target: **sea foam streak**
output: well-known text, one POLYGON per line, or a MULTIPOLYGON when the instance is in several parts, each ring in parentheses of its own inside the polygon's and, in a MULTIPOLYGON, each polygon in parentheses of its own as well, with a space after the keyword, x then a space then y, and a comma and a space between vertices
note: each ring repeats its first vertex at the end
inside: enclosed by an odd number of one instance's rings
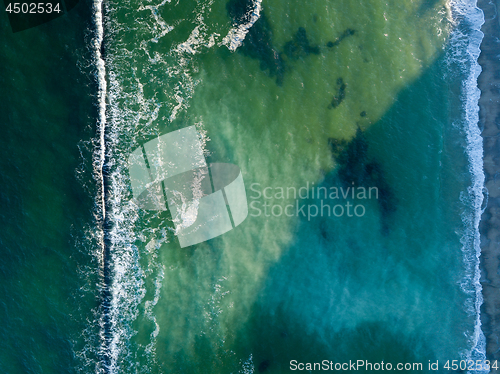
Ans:
MULTIPOLYGON (((449 56, 449 61, 452 65, 457 63, 464 66, 466 78, 462 85, 462 99, 464 103, 465 117, 461 125, 464 129, 467 137, 467 153, 469 161, 469 168, 472 178, 471 185, 468 190, 468 196, 462 196, 463 203, 472 207, 472 216, 469 211, 463 215, 463 220, 466 231, 462 238, 464 262, 466 267, 466 275, 462 282, 462 289, 470 295, 469 302, 466 306, 467 312, 475 316, 475 322, 474 331, 469 336, 472 346, 472 350, 463 353, 465 359, 485 361, 485 338, 481 328, 480 308, 483 302, 482 289, 480 282, 480 263, 479 258, 481 254, 479 226, 482 211, 484 183, 485 179, 483 168, 483 142, 478 124, 479 120, 479 108, 478 104, 480 93, 477 83, 477 79, 482 70, 478 62, 483 34, 480 29, 484 21, 484 14, 477 6, 477 0, 456 0, 451 3, 454 19, 463 23, 465 30, 461 27, 455 28, 450 39, 452 49, 449 56)), ((473 371, 478 373, 485 371, 473 371)))
MULTIPOLYGON (((93 160, 94 180, 98 183, 98 187, 95 207, 97 220, 100 224, 99 225, 100 232, 98 241, 100 250, 97 254, 100 269, 101 293, 105 290, 107 286, 105 280, 105 234, 103 224, 106 218, 106 210, 104 172, 106 146, 105 137, 106 115, 106 102, 107 90, 106 73, 104 57, 101 53, 104 41, 103 6, 103 0, 95 0, 93 6, 95 30, 95 36, 93 40, 93 47, 94 59, 96 67, 96 78, 98 85, 98 141, 94 143, 95 148, 93 160)), ((101 304, 101 308, 98 311, 98 323, 100 327, 100 340, 101 344, 98 355, 105 361, 104 357, 107 355, 106 334, 106 312, 101 304)), ((99 361, 96 366, 97 373, 107 372, 106 365, 99 361)))
POLYGON ((242 44, 247 34, 250 29, 260 17, 262 6, 262 0, 255 0, 254 7, 250 13, 249 22, 242 24, 236 26, 231 29, 228 34, 221 43, 221 45, 226 45, 230 51, 235 51, 242 44))
MULTIPOLYGON (((178 110, 186 107, 194 86, 191 76, 185 72, 189 69, 189 63, 182 55, 191 52, 189 48, 176 48, 172 56, 164 56, 157 53, 150 55, 146 44, 156 43, 173 29, 164 22, 157 9, 165 5, 165 1, 156 6, 141 7, 139 11, 149 10, 154 16, 146 19, 153 22, 152 35, 146 35, 135 49, 127 53, 127 48, 114 38, 117 33, 129 31, 118 21, 117 8, 100 0, 94 4, 96 31, 94 43, 94 54, 98 72, 99 96, 98 142, 94 156, 95 179, 101 185, 96 204, 102 226, 102 252, 100 260, 102 271, 102 304, 99 318, 101 347, 99 352, 102 362, 98 363, 96 369, 100 373, 139 372, 149 369, 141 367, 137 360, 138 351, 130 342, 137 332, 132 325, 139 317, 139 305, 144 304, 144 317, 155 325, 150 335, 150 344, 141 348, 152 363, 155 359, 155 340, 160 328, 152 311, 158 300, 163 278, 163 267, 155 260, 159 246, 167 240, 165 230, 143 228, 138 220, 139 214, 137 206, 130 201, 127 162, 129 151, 140 145, 137 139, 143 136, 150 137, 158 134, 157 120, 161 123, 174 119, 178 110), (159 101, 157 96, 148 97, 147 82, 141 81, 135 73, 130 74, 129 54, 134 54, 138 60, 146 55, 145 67, 156 79, 164 73, 173 84, 166 83, 163 89, 168 99, 159 101), (155 295, 153 300, 146 300, 146 277, 154 277, 155 295), (145 269, 141 266, 140 259, 149 256, 154 258, 145 269), (104 39, 111 41, 105 57, 101 55, 104 39), (148 242, 144 254, 137 245, 137 241, 148 242), (158 118, 162 111, 171 112, 169 117, 158 118), (160 236, 154 242, 149 239, 160 236)), ((122 1, 118 8, 137 12, 137 5, 122 1)), ((202 18, 197 20, 203 29, 202 18)))
POLYGON ((97 70, 99 115, 98 120, 98 141, 95 145, 94 162, 94 178, 99 185, 96 207, 101 233, 99 261, 100 265, 102 303, 99 310, 100 341, 99 356, 101 360, 96 366, 96 373, 119 373, 119 360, 123 352, 123 342, 129 339, 131 334, 126 321, 133 321, 138 301, 145 292, 142 286, 142 270, 137 264, 137 252, 131 244, 133 239, 127 225, 135 223, 134 212, 127 203, 122 204, 124 192, 127 188, 122 165, 116 165, 113 152, 118 146, 120 129, 113 117, 113 94, 119 86, 106 69, 106 61, 103 55, 105 22, 104 17, 104 5, 102 0, 96 0, 94 4, 94 20, 96 28, 94 43, 94 57, 97 70), (112 89, 108 92, 107 78, 112 89), (106 117, 109 110, 111 121, 106 117), (108 99, 110 105, 105 104, 108 99))

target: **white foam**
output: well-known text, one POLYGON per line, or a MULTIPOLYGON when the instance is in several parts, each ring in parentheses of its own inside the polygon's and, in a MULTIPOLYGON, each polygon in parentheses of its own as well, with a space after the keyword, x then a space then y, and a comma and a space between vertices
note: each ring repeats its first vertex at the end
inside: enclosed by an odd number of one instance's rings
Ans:
POLYGON ((262 0, 255 0, 253 4, 254 5, 253 10, 249 11, 250 15, 250 19, 247 23, 239 25, 230 29, 226 37, 222 40, 221 45, 225 45, 229 50, 234 51, 239 47, 240 47, 250 29, 260 17, 260 14, 262 10, 262 0))
POLYGON ((149 300, 145 302, 145 309, 144 313, 153 323, 155 328, 150 335, 151 342, 145 347, 145 351, 150 357, 152 361, 156 360, 156 340, 160 331, 160 327, 154 314, 153 309, 157 304, 160 298, 162 285, 165 275, 165 266, 157 262, 158 255, 158 251, 163 243, 166 242, 166 233, 163 231, 163 240, 152 239, 145 248, 151 253, 152 261, 148 261, 148 273, 152 273, 155 269, 157 271, 157 275, 155 279, 155 291, 153 300, 149 300))
MULTIPOLYGON (((467 140, 467 153, 469 161, 469 167, 472 177, 472 183, 468 190, 468 196, 463 196, 463 202, 473 207, 472 216, 469 211, 461 217, 467 230, 462 239, 464 261, 466 266, 466 275, 462 282, 462 289, 471 296, 469 302, 466 306, 467 311, 475 317, 474 331, 469 336, 472 349, 462 353, 465 359, 480 360, 484 361, 486 357, 486 344, 484 335, 481 328, 480 308, 483 302, 482 289, 480 282, 480 262, 479 258, 481 254, 479 226, 482 211, 484 183, 485 179, 483 168, 483 140, 478 126, 479 118, 479 108, 478 103, 481 93, 476 82, 481 70, 478 60, 483 33, 479 30, 484 22, 484 14, 477 6, 477 0, 452 0, 451 5, 452 14, 456 25, 466 26, 467 28, 464 32, 461 27, 456 27, 451 36, 451 47, 449 63, 463 65, 467 77, 462 86, 462 94, 465 111, 465 120, 463 124, 467 140)), ((474 371, 479 374, 488 371, 474 371)))
MULTIPOLYGON (((118 22, 113 9, 106 8, 108 16, 106 20, 106 38, 113 41, 105 62, 100 53, 104 30, 101 1, 96 2, 95 16, 98 30, 95 45, 96 65, 99 69, 100 91, 99 99, 100 111, 98 126, 99 133, 94 162, 99 182, 102 186, 97 203, 102 211, 101 215, 112 223, 112 228, 106 233, 109 237, 110 267, 110 284, 100 286, 110 291, 109 310, 105 317, 101 308, 101 314, 96 317, 100 327, 100 345, 98 356, 107 358, 108 366, 104 367, 104 362, 97 363, 96 372, 113 374, 124 371, 132 362, 136 362, 135 350, 131 343, 133 337, 138 332, 134 330, 133 324, 139 316, 139 308, 146 294, 145 279, 149 273, 140 266, 141 250, 134 244, 139 240, 144 241, 148 229, 138 230, 138 209, 129 199, 129 184, 127 169, 128 153, 139 145, 135 139, 137 134, 144 136, 157 135, 158 121, 167 122, 165 118, 158 118, 162 107, 169 105, 172 109, 172 116, 187 106, 187 100, 192 94, 193 84, 191 76, 185 73, 188 63, 179 56, 163 56, 155 54, 148 67, 130 63, 136 55, 147 51, 146 45, 140 42, 138 47, 130 52, 115 36, 126 29, 118 22), (156 96, 148 98, 144 87, 149 83, 140 80, 136 70, 143 69, 141 73, 153 74, 157 68, 163 68, 167 75, 177 81, 173 87, 166 82, 164 86, 160 85, 161 90, 173 90, 179 105, 174 107, 169 103, 160 102, 156 96), (104 185, 103 166, 107 168, 107 210, 105 211, 103 191, 104 185), (109 321, 109 325, 105 326, 106 317, 109 321), (105 332, 111 333, 106 340, 105 332)), ((156 327, 151 336, 151 341, 145 353, 154 361, 155 340, 160 330, 152 311, 158 300, 162 277, 162 269, 156 269, 159 273, 156 282, 155 300, 145 302, 146 317, 150 319, 156 327)), ((165 28, 159 27, 150 41, 161 36, 165 28)), ((152 21, 158 23, 162 22, 156 16, 152 21)))
MULTIPOLYGON (((120 136, 124 130, 121 126, 125 119, 118 106, 117 99, 124 96, 115 74, 112 70, 107 71, 106 67, 112 62, 112 58, 105 60, 101 53, 104 35, 103 0, 94 0, 94 16, 96 27, 96 33, 93 45, 99 92, 98 97, 99 112, 98 123, 98 139, 94 156, 94 170, 95 178, 100 185, 96 205, 100 216, 99 221, 111 220, 112 228, 106 233, 109 237, 110 262, 109 267, 111 283, 100 286, 110 292, 109 310, 105 312, 101 306, 97 319, 100 329, 100 347, 97 355, 107 360, 96 364, 96 372, 114 374, 122 371, 121 363, 131 358, 132 353, 127 346, 134 332, 130 324, 137 318, 138 306, 145 295, 144 274, 140 266, 138 249, 133 244, 136 239, 133 230, 137 217, 136 207, 124 198, 128 192, 128 185, 119 153, 120 136), (104 196, 104 177, 108 180, 108 196, 104 196), (106 164, 106 154, 112 152, 111 161, 106 164), (105 177, 104 166, 110 170, 105 177), (105 337, 106 332, 111 332, 111 337, 105 337), (106 327, 106 320, 110 322, 106 327)), ((101 252, 100 259, 102 284, 104 277, 103 271, 104 267, 104 232, 101 226, 101 252)), ((157 115, 159 108, 147 112, 152 114, 151 122, 157 115)), ((142 94, 142 86, 139 81, 139 94, 142 94)))
POLYGON ((138 10, 140 11, 145 9, 149 9, 154 17, 156 22, 159 26, 161 30, 160 34, 156 36, 151 40, 156 43, 160 40, 159 39, 163 37, 175 28, 172 26, 167 24, 159 14, 159 8, 163 6, 168 2, 169 4, 172 0, 164 0, 158 5, 154 5, 140 6, 138 10))
POLYGON ((103 222, 106 216, 105 206, 103 169, 105 160, 105 153, 106 149, 105 140, 106 110, 106 99, 107 89, 105 63, 101 51, 104 35, 102 8, 102 0, 94 0, 94 20, 96 28, 96 34, 93 42, 94 48, 94 58, 97 71, 98 93, 98 104, 99 108, 98 119, 99 142, 96 148, 96 153, 94 159, 94 174, 100 184, 99 191, 99 197, 100 203, 102 220, 103 222))
POLYGON ((253 374, 254 372, 254 368, 253 357, 251 353, 249 357, 245 362, 241 363, 241 368, 239 372, 241 374, 253 374))
MULTIPOLYGON (((94 158, 93 157, 94 178, 98 184, 98 192, 96 208, 97 221, 101 222, 99 229, 99 246, 100 250, 97 255, 99 262, 101 283, 104 283, 104 232, 102 224, 106 218, 106 210, 104 190, 104 175, 103 171, 105 160, 106 145, 105 140, 106 112, 106 104, 107 88, 105 62, 101 53, 101 49, 104 41, 103 8, 103 0, 95 0, 93 6, 96 31, 93 41, 94 62, 96 67, 96 71, 98 87, 98 130, 99 138, 95 145, 94 158)), ((99 354, 101 357, 107 353, 105 334, 105 315, 101 309, 97 318, 100 329, 100 343, 99 354)), ((98 362, 96 366, 96 372, 101 373, 107 371, 102 362, 98 362)), ((102 284, 100 288, 103 289, 107 286, 102 284)))

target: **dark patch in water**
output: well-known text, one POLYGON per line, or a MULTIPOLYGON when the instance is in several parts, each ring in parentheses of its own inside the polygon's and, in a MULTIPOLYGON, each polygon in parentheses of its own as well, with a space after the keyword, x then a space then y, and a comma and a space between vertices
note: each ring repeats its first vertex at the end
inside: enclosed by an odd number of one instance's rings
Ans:
MULTIPOLYGON (((249 30, 241 46, 238 51, 249 57, 256 59, 260 61, 260 69, 264 71, 268 70, 271 77, 275 76, 277 85, 281 86, 283 83, 285 68, 285 64, 281 54, 274 47, 272 43, 272 30, 264 12, 261 10, 260 17, 249 30)), ((231 18, 234 24, 249 23, 252 10, 254 6, 253 2, 249 0, 230 0, 226 6, 227 11, 231 18)))
POLYGON ((330 109, 338 107, 342 102, 345 98, 345 93, 346 85, 343 80, 342 78, 338 78, 337 81, 337 85, 339 86, 337 94, 333 97, 332 101, 328 107, 330 109))
POLYGON ((322 220, 320 223, 319 227, 320 233, 323 239, 327 240, 325 241, 329 241, 332 239, 330 234, 329 229, 325 220, 322 220))
POLYGON ((105 42, 103 41, 100 46, 100 50, 101 58, 104 59, 106 58, 106 53, 107 55, 105 44, 105 42))
POLYGON ((361 117, 366 117, 367 114, 366 111, 362 111, 360 114, 361 117))
MULTIPOLYGON (((271 77, 276 77, 276 84, 282 87, 286 65, 283 57, 284 54, 293 61, 311 54, 320 55, 320 47, 309 43, 306 31, 303 27, 299 27, 292 40, 284 44, 284 52, 280 52, 273 44, 272 38, 273 36, 270 24, 263 10, 261 10, 259 19, 250 28, 238 51, 251 58, 256 59, 260 62, 260 69, 263 71, 268 71, 271 77)), ((230 0, 225 6, 234 26, 250 22, 254 4, 251 0, 230 0)), ((319 16, 313 14, 313 21, 316 22, 319 16)), ((342 36, 338 39, 342 39, 346 36, 342 36)))
POLYGON ((354 186, 367 188, 374 187, 378 188, 378 201, 380 209, 382 221, 382 233, 387 236, 389 230, 388 221, 396 209, 396 200, 385 178, 383 170, 379 163, 368 158, 368 144, 362 131, 358 128, 355 137, 349 142, 332 138, 329 139, 329 143, 333 156, 339 165, 338 168, 338 175, 344 185, 351 186, 354 181, 354 186))
POLYGON ((304 57, 310 54, 319 54, 320 50, 318 46, 311 46, 308 39, 306 31, 303 27, 299 27, 298 30, 291 41, 287 42, 284 46, 284 51, 287 56, 292 59, 296 60, 302 57, 304 57))
POLYGON ((352 29, 347 29, 334 41, 330 41, 327 43, 327 47, 332 48, 339 45, 344 39, 355 34, 356 31, 352 29))
POLYGON ((248 23, 251 18, 251 13, 254 7, 253 1, 249 0, 231 0, 226 4, 226 9, 232 20, 236 24, 248 23))
POLYGON ((439 0, 423 0, 418 9, 417 14, 422 15, 427 12, 434 9, 434 8, 439 2, 439 0))
POLYGON ((265 372, 270 366, 270 360, 266 359, 267 360, 264 360, 259 364, 258 369, 259 372, 265 372))

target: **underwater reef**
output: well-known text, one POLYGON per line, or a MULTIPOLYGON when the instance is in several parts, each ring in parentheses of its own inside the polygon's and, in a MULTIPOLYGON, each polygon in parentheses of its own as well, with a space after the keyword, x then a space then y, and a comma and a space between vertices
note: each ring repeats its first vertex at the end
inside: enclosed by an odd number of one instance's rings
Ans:
POLYGON ((345 91, 347 86, 346 85, 343 80, 343 78, 338 78, 337 81, 338 91, 336 95, 333 98, 328 108, 331 109, 338 107, 342 102, 345 98, 345 91))
POLYGON ((387 181, 381 164, 376 161, 371 159, 368 154, 368 143, 362 130, 358 128, 355 136, 349 141, 330 138, 328 141, 333 156, 338 165, 337 174, 342 183, 347 186, 355 185, 361 187, 377 187, 378 191, 378 200, 382 221, 382 232, 387 235, 389 227, 389 220, 396 209, 397 203, 396 199, 387 181))
POLYGON ((284 50, 286 56, 290 58, 295 60, 308 55, 313 54, 319 54, 320 50, 318 46, 311 46, 308 39, 306 31, 303 27, 299 27, 298 30, 291 41, 285 43, 284 50))
MULTIPOLYGON (((271 77, 276 77, 276 81, 277 85, 281 86, 283 82, 285 69, 285 63, 280 52, 274 46, 272 42, 272 30, 264 12, 261 11, 260 17, 249 30, 241 46, 238 51, 251 58, 257 59, 260 63, 260 69, 264 71, 268 70, 271 77)), ((229 15, 233 23, 237 25, 249 22, 254 3, 250 0, 232 0, 227 3, 226 8, 229 15)))
MULTIPOLYGON (((264 10, 261 10, 259 19, 250 28, 237 52, 259 61, 261 70, 268 72, 270 77, 276 77, 276 85, 282 86, 287 68, 285 57, 292 61, 302 59, 310 55, 318 55, 322 52, 318 45, 312 45, 309 40, 305 27, 299 27, 297 31, 293 36, 290 41, 286 42, 281 50, 273 44, 273 34, 271 26, 264 10)), ((226 5, 227 12, 234 26, 250 22, 254 4, 252 0, 230 0, 226 5)), ((354 35, 355 30, 351 29, 347 29, 334 41, 327 42, 327 47, 331 48, 340 44, 342 40, 349 36, 354 35)), ((336 107, 342 101, 344 88, 341 84, 338 103, 332 102, 332 107, 336 107)))
POLYGON ((355 30, 351 29, 346 29, 341 35, 341 36, 334 41, 330 41, 326 44, 328 48, 332 48, 339 45, 344 39, 355 34, 355 30))

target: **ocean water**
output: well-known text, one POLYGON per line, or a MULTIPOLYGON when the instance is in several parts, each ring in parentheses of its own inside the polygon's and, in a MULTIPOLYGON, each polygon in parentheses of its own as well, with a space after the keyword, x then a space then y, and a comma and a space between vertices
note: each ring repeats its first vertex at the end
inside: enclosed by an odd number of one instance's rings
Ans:
POLYGON ((170 1, 99 1, 79 3, 75 10, 41 27, 14 34, 3 25, 3 101, 3 216, 2 245, 7 255, 3 261, 2 313, 8 322, 3 328, 1 363, 5 372, 194 373, 290 373, 290 362, 343 362, 366 360, 372 363, 422 363, 423 372, 430 372, 429 363, 439 361, 441 373, 447 360, 484 359, 484 342, 479 323, 478 222, 482 200, 482 150, 477 125, 477 59, 482 13, 472 1, 320 0, 308 3, 291 0, 170 1), (146 210, 134 199, 130 155, 156 138, 195 125, 207 163, 233 163, 241 169, 248 203, 248 217, 230 232, 192 246, 181 248, 171 210, 146 210))
POLYGON ((77 372, 82 363, 78 356, 99 330, 90 333, 94 316, 93 311, 99 304, 96 286, 99 282, 98 274, 91 271, 99 265, 94 258, 95 247, 87 246, 88 233, 95 226, 92 222, 96 190, 90 173, 85 176, 84 169, 92 166, 92 148, 91 141, 95 134, 95 117, 96 85, 92 76, 91 52, 86 44, 93 39, 91 7, 80 6, 75 11, 44 25, 13 34, 4 11, 0 27, 1 133, 1 215, 0 246, 2 250, 0 300, 2 321, 0 351, 0 370, 4 373, 50 373, 77 372), (84 339, 87 330, 89 338, 84 339))

